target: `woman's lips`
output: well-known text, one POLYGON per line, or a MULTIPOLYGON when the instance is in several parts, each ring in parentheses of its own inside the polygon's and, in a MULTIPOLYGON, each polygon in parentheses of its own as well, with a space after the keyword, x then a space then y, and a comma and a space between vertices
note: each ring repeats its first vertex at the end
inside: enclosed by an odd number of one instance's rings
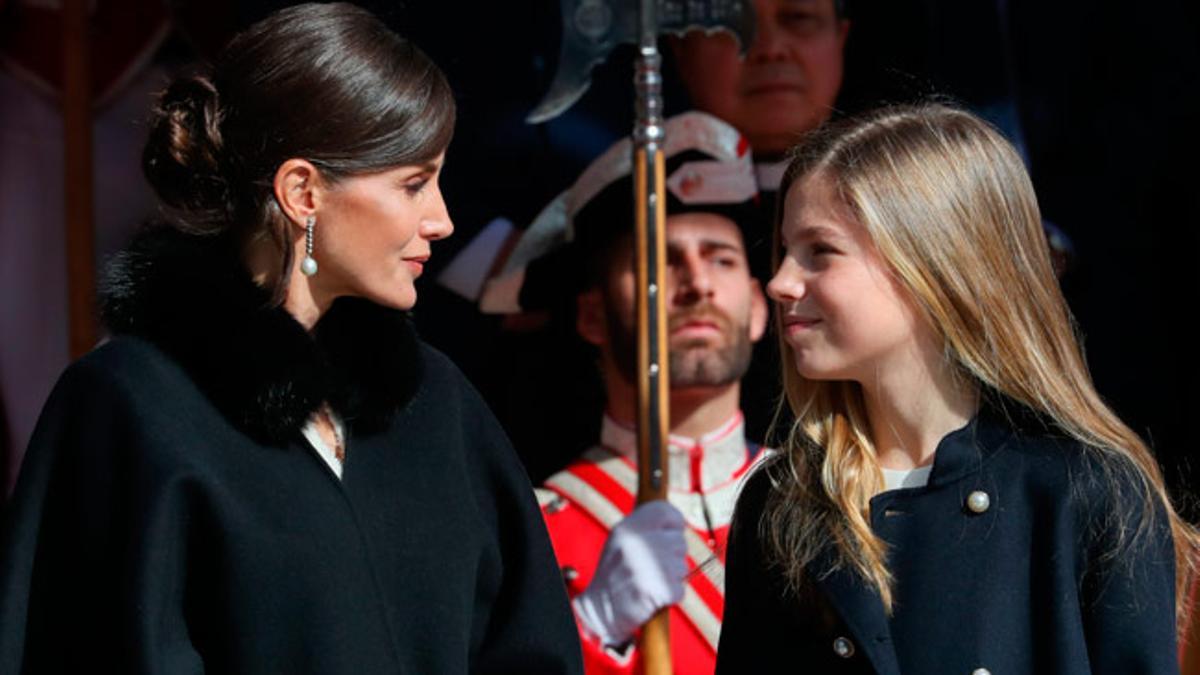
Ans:
POLYGON ((406 258, 404 261, 409 268, 415 278, 420 276, 423 271, 424 265, 428 260, 430 256, 420 256, 422 257, 406 258))

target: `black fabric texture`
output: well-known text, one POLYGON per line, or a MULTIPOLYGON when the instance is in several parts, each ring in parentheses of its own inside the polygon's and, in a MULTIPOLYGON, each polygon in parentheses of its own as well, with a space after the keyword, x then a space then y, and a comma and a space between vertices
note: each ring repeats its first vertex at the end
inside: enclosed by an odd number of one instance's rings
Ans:
POLYGON ((164 226, 147 230, 109 264, 101 289, 102 317, 113 335, 136 335, 153 343, 185 367, 208 397, 240 428, 261 442, 279 444, 294 436, 321 402, 328 401, 341 415, 366 430, 381 430, 411 395, 420 377, 415 333, 406 314, 354 298, 339 298, 310 335, 283 307, 272 307, 269 294, 251 281, 227 238, 190 236, 164 226))
POLYGON ((532 489, 506 438, 477 394, 448 359, 415 338, 403 313, 339 299, 310 337, 283 310, 271 308, 235 265, 222 266, 219 241, 155 232, 119 260, 109 281, 106 314, 116 336, 67 369, 43 411, 5 517, 0 564, 0 673, 287 673, 333 675, 375 673, 581 673, 575 626, 532 489), (340 481, 298 431, 310 411, 326 398, 346 417, 346 459, 340 481))

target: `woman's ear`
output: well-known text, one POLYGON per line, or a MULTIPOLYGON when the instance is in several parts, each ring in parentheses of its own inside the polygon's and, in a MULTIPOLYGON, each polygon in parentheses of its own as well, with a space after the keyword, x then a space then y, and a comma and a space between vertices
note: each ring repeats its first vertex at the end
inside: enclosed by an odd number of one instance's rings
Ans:
POLYGON ((308 218, 315 213, 320 198, 321 180, 320 173, 312 163, 303 159, 293 158, 282 163, 275 174, 273 185, 273 190, 276 201, 284 215, 296 226, 303 229, 308 218))

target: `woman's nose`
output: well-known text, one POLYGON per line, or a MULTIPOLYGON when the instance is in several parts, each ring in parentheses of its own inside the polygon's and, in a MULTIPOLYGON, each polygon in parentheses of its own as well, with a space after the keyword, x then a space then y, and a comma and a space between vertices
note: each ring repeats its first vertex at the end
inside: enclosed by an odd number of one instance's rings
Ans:
POLYGON ((453 233, 454 227, 440 190, 437 191, 436 198, 436 203, 432 205, 430 211, 421 222, 421 236, 430 240, 439 240, 448 237, 453 233))

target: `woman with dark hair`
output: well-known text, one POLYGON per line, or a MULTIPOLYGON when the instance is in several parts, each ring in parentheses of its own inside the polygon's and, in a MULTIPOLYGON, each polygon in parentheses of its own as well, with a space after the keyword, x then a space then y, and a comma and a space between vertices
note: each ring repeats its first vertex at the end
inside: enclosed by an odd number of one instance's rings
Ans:
POLYGON ((475 392, 448 360, 416 339, 407 316, 431 243, 453 231, 437 182, 454 123, 454 101, 445 79, 424 54, 360 8, 309 4, 279 11, 233 39, 207 74, 176 79, 160 97, 144 157, 146 175, 160 196, 168 223, 145 231, 110 267, 101 309, 113 339, 67 369, 43 412, 6 518, 0 572, 0 672, 231 673, 568 673, 581 671, 574 625, 531 488, 505 437, 475 392))

